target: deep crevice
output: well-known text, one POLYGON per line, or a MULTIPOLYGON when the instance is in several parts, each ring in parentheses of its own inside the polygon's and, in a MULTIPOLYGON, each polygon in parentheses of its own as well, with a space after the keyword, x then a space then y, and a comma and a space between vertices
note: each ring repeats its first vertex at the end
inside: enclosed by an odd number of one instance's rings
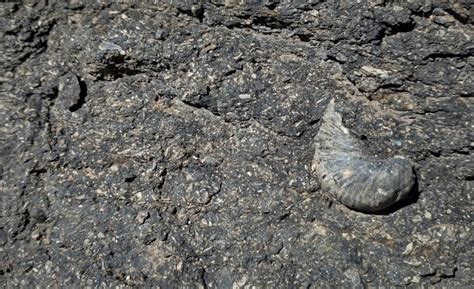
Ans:
POLYGON ((257 16, 253 19, 253 24, 270 28, 271 29, 280 29, 289 28, 291 24, 292 23, 287 23, 273 17, 257 16))
POLYGON ((336 62, 340 64, 344 64, 346 62, 344 61, 338 60, 335 56, 328 54, 327 56, 327 60, 330 60, 336 62))
POLYGON ((208 111, 215 116, 221 117, 221 116, 217 111, 213 111, 210 107, 210 106, 204 103, 197 103, 186 100, 181 100, 183 103, 196 109, 203 109, 208 111))
POLYGON ((107 80, 116 80, 125 76, 131 76, 136 75, 142 73, 142 71, 129 68, 124 66, 110 65, 106 67, 99 71, 97 79, 98 80, 102 81, 107 80))
POLYGON ((86 101, 87 91, 87 86, 85 82, 83 80, 76 76, 79 83, 80 90, 78 102, 73 105, 69 108, 69 111, 74 112, 78 110, 84 105, 86 101))
POLYGON ((459 22, 464 25, 469 24, 469 18, 466 18, 459 14, 455 11, 448 7, 444 9, 446 10, 445 11, 459 22))
POLYGON ((433 53, 429 54, 422 59, 422 60, 435 59, 447 59, 458 58, 463 59, 468 57, 469 55, 470 57, 470 53, 452 53, 444 52, 440 52, 438 53, 433 53))
POLYGON ((388 26, 388 28, 384 36, 389 36, 394 35, 400 33, 405 33, 413 31, 416 27, 416 22, 414 21, 412 21, 408 23, 400 23, 396 25, 390 26, 388 26))
POLYGON ((311 34, 307 34, 303 33, 301 34, 296 34, 296 35, 299 39, 300 41, 305 42, 310 42, 312 37, 312 35, 311 34))

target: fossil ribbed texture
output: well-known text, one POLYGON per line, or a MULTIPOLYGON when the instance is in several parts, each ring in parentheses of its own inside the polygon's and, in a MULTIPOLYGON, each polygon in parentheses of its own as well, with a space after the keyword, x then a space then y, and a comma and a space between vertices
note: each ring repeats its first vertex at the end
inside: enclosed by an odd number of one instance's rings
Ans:
POLYGON ((361 149, 360 141, 353 137, 347 128, 343 126, 341 115, 334 108, 334 100, 331 100, 324 114, 321 127, 315 139, 315 153, 313 161, 313 168, 320 181, 322 190, 328 193, 341 203, 350 208, 365 212, 376 212, 391 206, 399 200, 407 198, 415 182, 415 176, 410 161, 402 157, 398 157, 383 159, 365 154, 361 149))

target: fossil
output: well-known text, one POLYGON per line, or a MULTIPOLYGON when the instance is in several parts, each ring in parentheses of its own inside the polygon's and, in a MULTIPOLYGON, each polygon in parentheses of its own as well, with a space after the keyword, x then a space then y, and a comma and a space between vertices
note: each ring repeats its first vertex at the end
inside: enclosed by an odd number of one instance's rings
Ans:
POLYGON ((331 100, 324 113, 320 129, 315 138, 315 153, 312 167, 321 184, 321 189, 341 203, 349 208, 364 212, 375 212, 388 208, 400 200, 408 198, 413 187, 416 179, 411 162, 406 158, 399 156, 391 158, 381 158, 365 153, 362 149, 361 141, 354 137, 343 124, 341 115, 334 108, 334 100, 331 100))

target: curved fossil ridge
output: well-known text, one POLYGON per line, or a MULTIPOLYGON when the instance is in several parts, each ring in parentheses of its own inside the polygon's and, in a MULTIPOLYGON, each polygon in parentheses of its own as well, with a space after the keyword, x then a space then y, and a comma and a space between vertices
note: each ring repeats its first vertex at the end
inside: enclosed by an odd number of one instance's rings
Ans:
POLYGON ((352 136, 347 128, 343 126, 341 115, 334 110, 334 100, 331 100, 323 116, 321 127, 315 139, 315 153, 313 161, 313 167, 320 181, 322 190, 329 193, 340 202, 346 206, 353 209, 366 212, 375 212, 386 208, 398 201, 408 196, 415 182, 415 177, 411 163, 402 157, 396 157, 388 159, 382 159, 364 154, 360 148, 360 142, 352 136))

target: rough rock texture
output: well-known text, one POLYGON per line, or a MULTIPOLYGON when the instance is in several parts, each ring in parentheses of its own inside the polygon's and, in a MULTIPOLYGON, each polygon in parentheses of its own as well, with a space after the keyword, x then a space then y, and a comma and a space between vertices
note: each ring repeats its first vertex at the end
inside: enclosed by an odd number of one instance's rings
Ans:
POLYGON ((334 199, 350 208, 364 212, 379 212, 390 207, 400 201, 415 198, 417 191, 415 184, 416 179, 411 162, 403 156, 397 156, 386 158, 364 152, 361 142, 353 136, 347 128, 343 126, 341 115, 336 111, 333 98, 331 99, 323 115, 318 133, 315 138, 315 152, 312 167, 321 185, 321 191, 326 192, 334 199))
POLYGON ((158 4, 140 3, 125 5, 80 1, 29 1, 35 5, 0 3, 0 181, 2 209, 0 219, 0 286, 130 286, 223 288, 252 286, 272 288, 303 287, 416 286, 434 284, 441 287, 472 285, 472 236, 473 124, 473 12, 469 1, 392 1, 293 1, 292 5, 273 1, 215 1, 202 5, 176 0, 158 4), (402 154, 414 161, 419 184, 419 199, 384 214, 370 215, 354 212, 325 198, 310 168, 314 153, 314 141, 328 97, 335 97, 345 124, 372 154, 402 154))

